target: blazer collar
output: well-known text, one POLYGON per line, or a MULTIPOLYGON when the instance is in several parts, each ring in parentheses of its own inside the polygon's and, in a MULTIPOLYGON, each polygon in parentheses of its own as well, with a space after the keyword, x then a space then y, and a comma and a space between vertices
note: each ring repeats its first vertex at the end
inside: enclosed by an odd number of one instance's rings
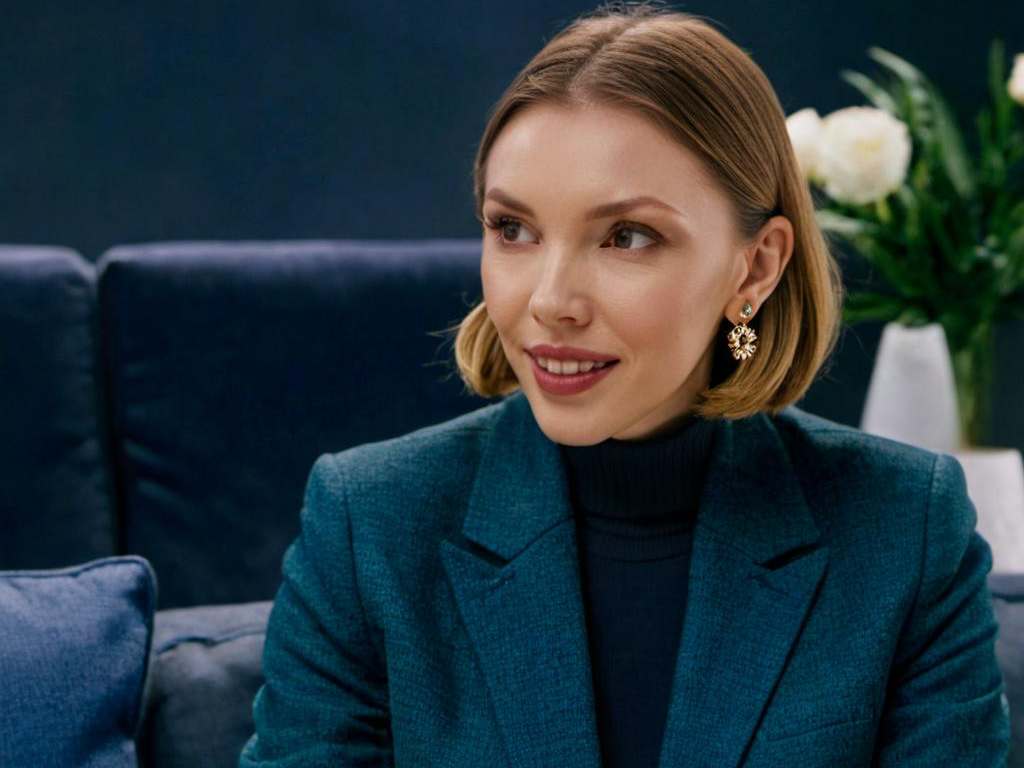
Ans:
MULTIPOLYGON (((562 765, 571 768, 600 768, 600 755, 573 513, 559 447, 540 430, 525 395, 519 390, 498 405, 499 412, 480 458, 461 535, 442 541, 440 555, 461 616, 478 657, 511 762, 518 766, 562 765)), ((677 657, 659 768, 698 766, 733 768, 741 763, 790 649, 801 628, 827 564, 828 548, 815 545, 820 535, 772 418, 761 412, 748 418, 719 421, 695 524, 683 633, 677 657)))

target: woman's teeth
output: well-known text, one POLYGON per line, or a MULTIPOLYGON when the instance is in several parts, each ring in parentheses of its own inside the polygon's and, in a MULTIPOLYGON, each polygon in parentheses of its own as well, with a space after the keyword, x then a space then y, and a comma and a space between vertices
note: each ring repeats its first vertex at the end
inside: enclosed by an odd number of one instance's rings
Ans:
POLYGON ((565 375, 569 375, 588 372, 592 369, 599 369, 611 363, 590 361, 564 360, 556 360, 542 357, 538 357, 537 361, 540 366, 552 373, 565 375))

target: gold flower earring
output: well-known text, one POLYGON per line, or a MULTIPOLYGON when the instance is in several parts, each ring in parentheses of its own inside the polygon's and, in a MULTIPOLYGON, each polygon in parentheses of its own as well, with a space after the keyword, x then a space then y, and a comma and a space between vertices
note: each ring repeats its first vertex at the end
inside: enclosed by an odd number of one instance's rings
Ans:
MULTIPOLYGON (((752 356, 757 348, 755 342, 757 338, 755 331, 747 326, 744 321, 736 325, 728 334, 728 344, 735 360, 744 360, 752 356)), ((744 320, 750 318, 753 313, 753 308, 749 302, 745 302, 740 314, 744 320)))

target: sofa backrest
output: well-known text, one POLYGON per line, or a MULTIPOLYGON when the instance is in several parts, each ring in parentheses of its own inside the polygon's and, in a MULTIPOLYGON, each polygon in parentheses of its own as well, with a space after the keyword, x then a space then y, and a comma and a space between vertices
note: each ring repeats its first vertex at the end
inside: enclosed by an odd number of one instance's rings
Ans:
POLYGON ((0 445, 0 570, 57 568, 115 554, 114 512, 105 449, 102 389, 97 379, 95 332, 95 275, 92 265, 71 249, 35 246, 0 246, 0 410, 3 435, 0 445))
POLYGON ((120 512, 120 551, 146 556, 159 576, 160 608, 266 600, 273 597, 281 580, 280 564, 287 545, 297 534, 303 486, 316 455, 398 435, 479 407, 487 402, 466 392, 451 362, 450 338, 438 332, 457 323, 480 297, 480 240, 193 243, 115 247, 97 261, 99 322, 104 375, 111 405, 112 458, 120 512))
POLYGON ((61 567, 112 554, 142 554, 157 571, 159 609, 273 599, 280 582, 283 552, 297 534, 304 482, 317 455, 392 437, 478 408, 487 402, 465 390, 452 361, 453 334, 446 334, 480 298, 480 239, 417 241, 185 242, 116 247, 91 264, 66 248, 0 247, 0 396, 8 435, 1 448, 5 471, 0 477, 0 569, 61 567))

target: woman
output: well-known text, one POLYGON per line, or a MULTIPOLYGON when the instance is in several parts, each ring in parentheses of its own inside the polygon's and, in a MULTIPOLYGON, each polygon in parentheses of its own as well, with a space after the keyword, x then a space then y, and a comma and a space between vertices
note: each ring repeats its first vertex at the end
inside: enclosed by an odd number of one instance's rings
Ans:
POLYGON ((486 127, 474 170, 477 213, 485 227, 481 269, 484 299, 459 326, 455 355, 461 375, 474 392, 503 399, 448 422, 318 458, 308 479, 299 535, 287 552, 263 652, 265 684, 254 699, 255 732, 240 757, 241 768, 299 766, 680 766, 998 766, 1005 759, 1010 729, 993 645, 997 629, 985 581, 992 562, 956 459, 857 431, 796 408, 835 344, 842 300, 841 281, 789 142, 782 109, 765 75, 743 51, 694 15, 639 5, 601 8, 554 37, 509 86, 486 127))

